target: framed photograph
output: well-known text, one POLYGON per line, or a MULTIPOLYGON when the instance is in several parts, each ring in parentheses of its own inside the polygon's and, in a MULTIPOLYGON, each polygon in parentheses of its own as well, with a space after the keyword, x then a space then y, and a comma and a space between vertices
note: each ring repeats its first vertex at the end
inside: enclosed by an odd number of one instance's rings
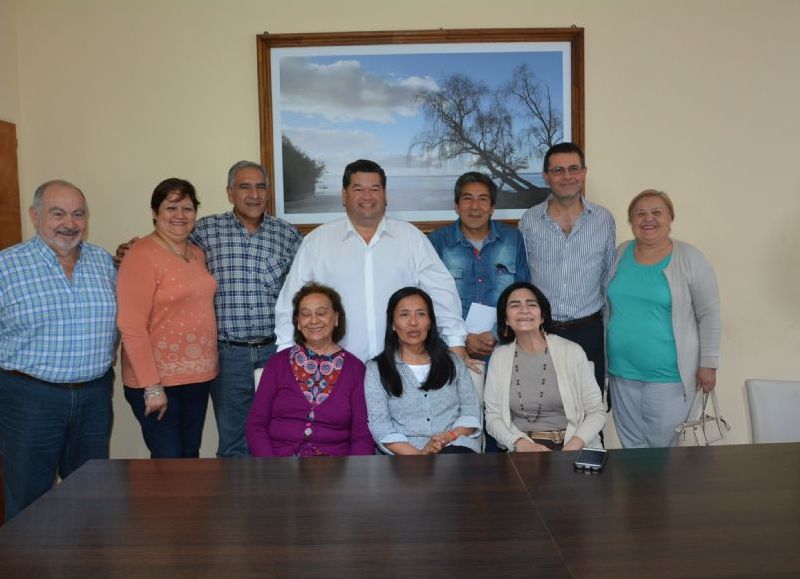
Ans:
POLYGON ((458 176, 467 171, 481 171, 491 176, 500 190, 494 218, 514 221, 529 207, 544 200, 549 192, 540 174, 543 155, 552 144, 570 140, 584 146, 583 28, 553 29, 508 29, 333 33, 259 35, 258 40, 259 98, 262 160, 272 176, 270 213, 287 220, 307 232, 319 223, 342 217, 342 175, 345 165, 357 159, 371 159, 383 167, 387 175, 388 214, 413 222, 426 232, 454 219, 453 187, 458 176))

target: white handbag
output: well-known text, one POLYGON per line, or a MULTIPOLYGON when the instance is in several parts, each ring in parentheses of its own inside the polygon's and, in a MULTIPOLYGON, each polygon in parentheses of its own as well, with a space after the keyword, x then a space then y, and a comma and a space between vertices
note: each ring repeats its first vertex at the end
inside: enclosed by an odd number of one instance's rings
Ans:
POLYGON ((723 442, 726 432, 730 431, 731 427, 719 412, 716 393, 713 389, 709 394, 699 389, 695 395, 686 420, 677 427, 678 438, 677 445, 682 446, 707 446, 723 442), (695 410, 699 408, 699 413, 695 410))

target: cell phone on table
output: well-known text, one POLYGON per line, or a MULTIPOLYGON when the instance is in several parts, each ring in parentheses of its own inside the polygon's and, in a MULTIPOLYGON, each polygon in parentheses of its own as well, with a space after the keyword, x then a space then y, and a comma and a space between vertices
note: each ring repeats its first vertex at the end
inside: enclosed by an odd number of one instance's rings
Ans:
POLYGON ((585 447, 579 451, 579 453, 574 463, 574 467, 577 469, 587 471, 598 471, 602 470, 606 463, 607 459, 607 451, 604 449, 598 449, 585 447))

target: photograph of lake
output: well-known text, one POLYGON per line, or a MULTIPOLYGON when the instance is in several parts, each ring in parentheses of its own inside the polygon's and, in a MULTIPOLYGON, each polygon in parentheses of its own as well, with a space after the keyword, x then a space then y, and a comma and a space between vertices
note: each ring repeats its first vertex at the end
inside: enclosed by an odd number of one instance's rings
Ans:
MULTIPOLYGON (((453 188, 459 174, 450 175, 417 175, 397 176, 387 175, 387 192, 388 210, 392 212, 452 211, 454 204, 454 193, 453 188)), ((296 200, 285 200, 285 212, 291 214, 342 212, 342 175, 325 174, 316 182, 315 195, 296 200)), ((544 196, 526 192, 518 192, 506 189, 498 193, 497 209, 525 209, 544 200, 544 196)), ((546 186, 540 173, 524 173, 521 175, 545 190, 546 186)))
POLYGON ((273 106, 272 115, 276 174, 274 178, 277 215, 295 223, 322 222, 338 217, 341 212, 341 176, 346 165, 356 159, 370 159, 381 165, 387 174, 388 210, 409 220, 428 221, 452 218, 454 182, 463 171, 482 171, 491 177, 499 187, 498 216, 516 218, 523 210, 543 200, 549 194, 540 172, 543 153, 552 145, 571 135, 570 68, 569 42, 546 43, 497 43, 275 48, 271 54, 273 106))

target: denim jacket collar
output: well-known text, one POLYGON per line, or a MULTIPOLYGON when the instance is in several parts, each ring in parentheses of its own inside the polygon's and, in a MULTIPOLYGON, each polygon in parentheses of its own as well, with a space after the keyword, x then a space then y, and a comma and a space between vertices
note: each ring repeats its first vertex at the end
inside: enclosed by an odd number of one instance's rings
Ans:
MULTIPOLYGON (((446 242, 448 246, 465 245, 463 246, 473 247, 473 245, 465 236, 461 228, 461 221, 459 217, 449 228, 446 242)), ((499 238, 499 234, 495 221, 490 218, 489 225, 489 232, 483 244, 486 245, 493 241, 495 241, 499 238)))

